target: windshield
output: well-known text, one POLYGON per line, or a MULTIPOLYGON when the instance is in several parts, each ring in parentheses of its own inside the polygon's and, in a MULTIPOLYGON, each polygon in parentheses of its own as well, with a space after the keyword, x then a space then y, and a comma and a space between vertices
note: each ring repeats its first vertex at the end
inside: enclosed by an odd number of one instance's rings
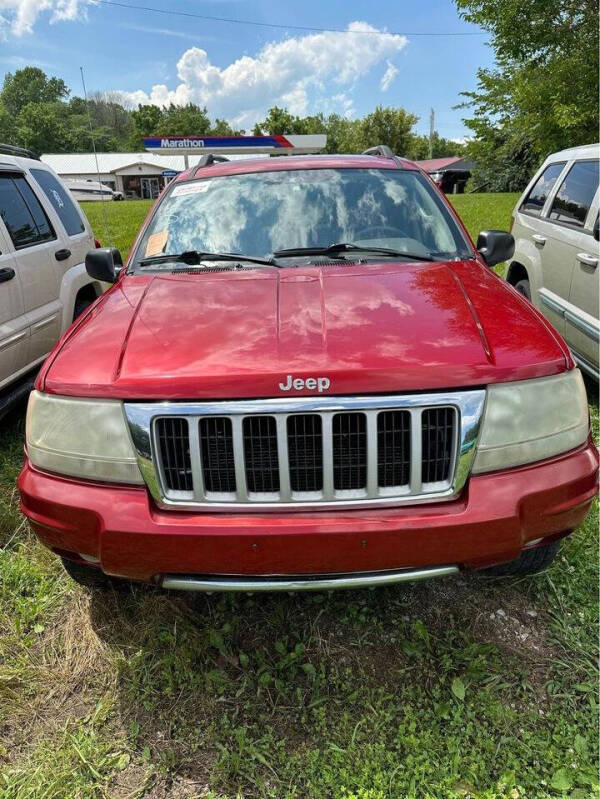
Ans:
MULTIPOLYGON (((136 252, 134 264, 164 254, 177 254, 190 251, 238 253, 266 258, 286 249, 325 248, 340 241, 367 248, 360 258, 368 256, 368 246, 388 248, 409 254, 445 259, 471 256, 471 252, 458 226, 424 176, 413 170, 385 169, 343 168, 260 172, 209 178, 176 184, 165 197, 155 212, 136 252)), ((313 252, 310 261, 318 260, 313 252)))

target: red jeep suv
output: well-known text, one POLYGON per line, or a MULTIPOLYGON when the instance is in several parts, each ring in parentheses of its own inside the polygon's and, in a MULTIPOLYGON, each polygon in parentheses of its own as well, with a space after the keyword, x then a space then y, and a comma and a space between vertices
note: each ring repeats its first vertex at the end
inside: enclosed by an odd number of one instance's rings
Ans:
POLYGON ((566 344, 530 303, 489 268, 513 255, 513 237, 501 231, 485 230, 474 245, 448 202, 420 168, 380 147, 359 156, 284 157, 229 162, 209 155, 169 184, 144 223, 125 268, 117 249, 96 249, 86 256, 90 277, 115 284, 66 333, 41 370, 27 413, 26 460, 19 481, 23 510, 40 539, 58 555, 74 579, 91 585, 118 577, 189 590, 289 590, 380 585, 493 566, 496 573, 532 573, 551 561, 562 538, 582 523, 597 489, 598 454, 591 440, 585 387, 566 344))

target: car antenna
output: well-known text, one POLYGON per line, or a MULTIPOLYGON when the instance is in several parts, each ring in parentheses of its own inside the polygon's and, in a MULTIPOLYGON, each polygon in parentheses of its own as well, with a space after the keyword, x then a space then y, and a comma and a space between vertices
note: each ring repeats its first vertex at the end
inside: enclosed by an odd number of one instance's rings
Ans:
MULTIPOLYGON (((92 121, 87 94, 83 67, 80 65, 80 70, 84 96, 89 126, 92 145, 95 161, 98 183, 101 184, 99 166, 93 129, 92 121)), ((103 212, 103 217, 106 239, 110 242, 110 246, 114 246, 113 238, 110 229, 105 201, 103 198, 101 201, 103 212)))

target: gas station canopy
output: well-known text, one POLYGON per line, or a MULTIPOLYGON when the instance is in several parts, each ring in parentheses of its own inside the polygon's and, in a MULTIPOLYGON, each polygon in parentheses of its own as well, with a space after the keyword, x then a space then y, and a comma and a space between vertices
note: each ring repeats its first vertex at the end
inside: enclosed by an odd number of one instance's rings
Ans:
POLYGON ((257 136, 215 137, 181 136, 159 137, 149 137, 144 139, 145 149, 149 152, 168 155, 178 154, 183 155, 216 153, 223 154, 266 154, 289 155, 308 154, 321 152, 325 147, 327 138, 325 134, 316 134, 312 135, 279 135, 257 136))

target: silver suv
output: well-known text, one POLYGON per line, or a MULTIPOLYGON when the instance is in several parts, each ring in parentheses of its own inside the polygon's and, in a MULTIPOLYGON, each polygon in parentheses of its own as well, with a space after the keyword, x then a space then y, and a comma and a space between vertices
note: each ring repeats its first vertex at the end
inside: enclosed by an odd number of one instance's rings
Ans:
POLYGON ((31 376, 75 318, 100 295, 104 287, 100 282, 91 279, 84 268, 85 255, 95 244, 87 219, 59 177, 32 152, 6 145, 0 145, 0 416, 15 402, 24 397, 31 386, 31 376))
POLYGON ((561 151, 548 157, 519 200, 513 214, 512 232, 515 239, 515 252, 507 273, 507 280, 542 312, 567 341, 579 366, 598 381, 599 375, 599 358, 598 353, 600 336, 599 313, 599 170, 600 145, 596 144, 561 151))

